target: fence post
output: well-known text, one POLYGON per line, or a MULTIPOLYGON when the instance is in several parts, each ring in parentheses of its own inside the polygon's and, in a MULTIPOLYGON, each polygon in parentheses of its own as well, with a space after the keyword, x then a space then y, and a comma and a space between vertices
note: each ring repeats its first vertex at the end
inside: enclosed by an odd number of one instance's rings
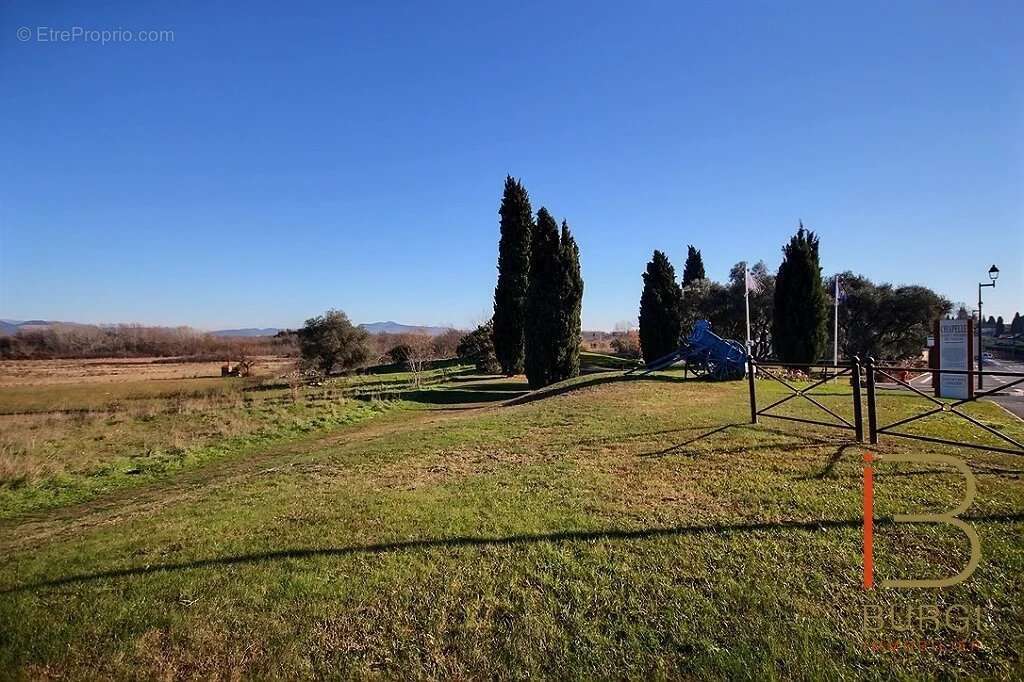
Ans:
POLYGON ((751 418, 751 423, 755 424, 758 422, 755 381, 754 374, 755 364, 752 357, 748 355, 747 364, 747 370, 751 418))
POLYGON ((867 398, 869 429, 869 442, 872 444, 878 444, 876 413, 875 369, 873 357, 869 356, 866 363, 867 391, 867 398))
POLYGON ((852 362, 852 375, 851 373, 854 404, 853 404, 856 440, 862 443, 864 439, 861 395, 861 388, 860 373, 861 369, 859 357, 853 355, 852 362))

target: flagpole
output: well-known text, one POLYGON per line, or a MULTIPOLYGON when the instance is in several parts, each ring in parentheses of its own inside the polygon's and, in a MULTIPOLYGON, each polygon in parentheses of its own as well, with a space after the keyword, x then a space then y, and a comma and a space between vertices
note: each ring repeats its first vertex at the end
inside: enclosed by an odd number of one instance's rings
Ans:
POLYGON ((744 285, 746 332, 746 346, 748 355, 752 355, 752 348, 750 326, 749 297, 749 276, 746 264, 744 264, 744 285))
POLYGON ((839 294, 839 277, 837 273, 834 278, 834 333, 833 337, 834 343, 834 356, 833 358, 834 374, 838 375, 838 316, 839 294))

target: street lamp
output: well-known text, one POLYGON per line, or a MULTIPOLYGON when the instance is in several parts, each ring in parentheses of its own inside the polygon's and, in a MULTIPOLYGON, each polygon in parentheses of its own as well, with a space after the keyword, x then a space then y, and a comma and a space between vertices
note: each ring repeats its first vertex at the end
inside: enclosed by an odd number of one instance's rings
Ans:
POLYGON ((983 366, 982 331, 984 323, 984 319, 982 313, 982 287, 995 287, 997 279, 999 275, 999 269, 993 264, 988 272, 990 283, 979 283, 978 287, 978 389, 983 388, 983 376, 982 374, 983 366))

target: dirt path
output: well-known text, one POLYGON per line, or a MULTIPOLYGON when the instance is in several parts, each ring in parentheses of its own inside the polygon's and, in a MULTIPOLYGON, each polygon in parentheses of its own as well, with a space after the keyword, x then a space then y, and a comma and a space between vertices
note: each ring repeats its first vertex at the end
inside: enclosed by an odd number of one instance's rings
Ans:
POLYGON ((0 521, 0 550, 6 553, 23 550, 77 534, 86 529, 115 524, 129 518, 151 515, 165 508, 215 494, 217 490, 237 485, 256 476, 280 472, 309 460, 311 452, 320 452, 391 436, 445 421, 460 420, 487 410, 498 409, 494 403, 471 407, 463 405, 452 409, 401 410, 366 422, 309 438, 277 444, 242 455, 234 456, 172 475, 163 480, 136 487, 120 489, 86 502, 24 515, 0 521))

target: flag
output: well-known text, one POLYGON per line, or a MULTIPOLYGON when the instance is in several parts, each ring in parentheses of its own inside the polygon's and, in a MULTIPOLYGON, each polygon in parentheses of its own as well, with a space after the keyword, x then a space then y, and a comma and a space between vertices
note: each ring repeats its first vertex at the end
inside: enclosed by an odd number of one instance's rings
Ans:
POLYGON ((835 290, 836 302, 839 303, 845 302, 847 296, 844 290, 841 285, 841 280, 837 274, 835 277, 835 290))
POLYGON ((745 270, 745 284, 747 292, 758 293, 761 289, 761 283, 756 278, 750 270, 745 270))

